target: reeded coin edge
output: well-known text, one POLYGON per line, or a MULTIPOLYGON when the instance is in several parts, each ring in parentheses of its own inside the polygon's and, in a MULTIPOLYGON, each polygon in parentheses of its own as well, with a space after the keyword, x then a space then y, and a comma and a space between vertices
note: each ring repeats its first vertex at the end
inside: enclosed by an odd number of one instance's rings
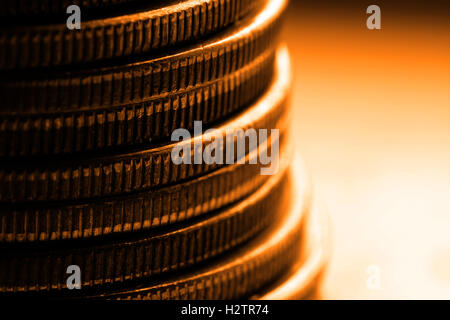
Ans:
POLYGON ((258 133, 260 128, 268 130, 284 128, 288 120, 287 109, 287 102, 290 83, 289 68, 284 62, 286 55, 282 54, 277 57, 277 65, 276 76, 267 92, 253 105, 235 118, 225 123, 217 129, 191 139, 153 149, 115 156, 107 156, 89 159, 72 160, 68 162, 58 161, 55 167, 48 161, 44 163, 27 163, 27 168, 21 167, 17 161, 12 163, 4 162, 0 168, 0 201, 62 200, 73 199, 84 199, 103 196, 123 194, 177 182, 204 174, 220 167, 222 164, 188 164, 176 165, 171 160, 171 152, 174 146, 191 146, 192 159, 195 144, 200 144, 204 147, 217 136, 225 136, 241 130, 254 129, 258 133))
POLYGON ((237 299, 249 297, 265 285, 278 277, 296 261, 300 252, 301 244, 301 236, 303 228, 303 216, 309 212, 311 199, 311 192, 308 178, 304 175, 294 177, 290 194, 293 206, 285 214, 279 225, 267 234, 254 240, 243 248, 235 252, 224 260, 187 275, 183 275, 159 284, 147 286, 143 285, 139 287, 119 292, 105 293, 92 298, 111 299, 149 299, 154 300, 185 299, 194 300, 203 299, 214 300, 237 299))
POLYGON ((164 94, 220 78, 241 68, 255 59, 265 51, 275 47, 279 36, 283 6, 279 4, 274 12, 266 12, 279 1, 269 1, 267 7, 252 21, 247 22, 229 32, 210 41, 174 52, 161 57, 141 62, 89 70, 74 70, 68 73, 39 74, 38 78, 17 74, 5 75, 0 82, 0 97, 2 97, 2 109, 8 111, 23 110, 31 110, 42 111, 99 107, 107 105, 116 106, 145 100, 156 95, 164 94))
POLYGON ((98 20, 84 21, 80 30, 69 30, 65 24, 36 26, 28 27, 22 26, 11 28, 0 28, 0 69, 17 69, 56 66, 83 62, 98 61, 103 59, 114 58, 146 53, 159 49, 188 41, 196 40, 218 31, 246 16, 258 6, 261 0, 185 0, 184 2, 153 10, 98 20))
POLYGON ((134 145, 153 142, 170 137, 172 131, 178 128, 193 129, 194 120, 200 120, 206 125, 224 118, 248 105, 266 89, 272 79, 274 55, 273 50, 269 50, 244 67, 224 77, 198 85, 154 97, 145 101, 117 107, 86 108, 81 110, 69 110, 41 113, 0 113, 0 156, 18 156, 71 153, 134 145))
POLYGON ((78 265, 83 272, 82 283, 83 288, 95 287, 120 283, 176 271, 188 266, 196 264, 227 251, 252 238, 279 220, 279 214, 283 209, 288 188, 285 171, 273 176, 254 194, 226 210, 188 226, 153 236, 129 240, 122 238, 111 244, 93 244, 83 248, 69 247, 52 250, 50 246, 40 248, 22 249, 17 248, 2 253, 0 257, 0 292, 15 292, 61 290, 66 288, 66 268, 71 265, 78 265))
POLYGON ((130 4, 137 1, 135 0, 100 0, 102 1, 94 0, 39 0, 27 1, 26 3, 15 0, 5 0, 0 2, 0 17, 13 17, 17 18, 37 16, 59 14, 65 14, 68 6, 73 5, 77 5, 84 9, 109 8, 126 3, 130 4))
MULTIPOLYGON (((13 205, 0 205, 0 243, 36 242, 99 237, 105 235, 140 231, 181 222, 192 218, 201 216, 211 211, 220 209, 245 197, 254 192, 268 180, 269 176, 260 174, 261 164, 248 164, 257 159, 262 152, 271 152, 266 142, 246 156, 246 165, 240 164, 229 165, 197 179, 161 189, 148 190, 135 195, 123 197, 116 197, 72 204, 32 204, 23 206, 13 205)), ((279 142, 281 154, 279 167, 284 167, 289 160, 292 147, 282 133, 279 142)))
MULTIPOLYGON (((312 298, 311 294, 315 292, 319 285, 325 271, 327 262, 330 255, 330 246, 331 248, 329 219, 326 210, 317 204, 317 199, 314 199, 312 209, 306 218, 305 235, 302 247, 303 254, 299 258, 297 263, 293 265, 289 273, 280 281, 274 284, 267 290, 251 297, 251 299, 272 300, 286 300, 312 298)), ((298 156, 295 156, 295 164, 300 161, 298 156)))

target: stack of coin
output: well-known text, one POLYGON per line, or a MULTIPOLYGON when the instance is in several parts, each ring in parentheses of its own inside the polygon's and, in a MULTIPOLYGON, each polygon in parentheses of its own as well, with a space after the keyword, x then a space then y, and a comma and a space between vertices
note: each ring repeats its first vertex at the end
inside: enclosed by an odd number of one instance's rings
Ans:
POLYGON ((10 296, 37 295, 57 298, 168 299, 308 298, 316 287, 326 258, 323 225, 314 213, 309 182, 293 155, 289 124, 290 65, 287 50, 278 40, 287 0, 194 0, 145 2, 136 0, 69 1, 53 0, 10 1, 0 3, 0 16, 4 21, 0 29, 0 294, 10 296), (66 8, 81 12, 80 29, 72 29, 62 18, 67 17, 66 8))

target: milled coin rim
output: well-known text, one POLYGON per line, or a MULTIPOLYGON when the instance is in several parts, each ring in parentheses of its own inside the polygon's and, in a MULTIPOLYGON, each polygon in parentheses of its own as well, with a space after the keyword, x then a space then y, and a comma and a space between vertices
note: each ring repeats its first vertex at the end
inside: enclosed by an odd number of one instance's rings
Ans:
MULTIPOLYGON (((307 215, 305 228, 304 243, 302 246, 302 251, 297 263, 293 266, 289 275, 270 287, 266 292, 262 292, 254 296, 250 299, 269 300, 287 300, 310 299, 309 293, 317 290, 326 268, 326 265, 330 257, 331 253, 330 223, 328 213, 323 204, 317 202, 319 201, 315 196, 311 212, 307 215)), ((298 153, 294 158, 293 163, 303 163, 298 153)), ((297 170, 294 166, 293 171, 297 170)))
MULTIPOLYGON (((144 191, 134 195, 110 197, 92 201, 69 203, 52 203, 5 206, 0 203, 0 243, 26 243, 78 239, 92 239, 107 235, 141 231, 174 224, 204 215, 211 211, 221 209, 244 198, 254 192, 266 182, 270 176, 260 174, 262 164, 252 165, 250 169, 248 164, 253 159, 257 160, 260 154, 267 151, 267 140, 259 148, 246 155, 246 164, 235 164, 223 167, 197 179, 162 188, 144 191), (144 213, 140 204, 150 200, 152 209, 148 212, 144 213), (185 196, 195 200, 189 201, 181 195, 186 192, 185 196), (204 190, 215 184, 214 190, 204 190), (62 229, 71 225, 72 231, 62 229), (126 216, 133 216, 132 220, 124 217, 126 211, 126 216), (214 197, 214 193, 220 193, 219 197, 214 197), (60 221, 56 225, 50 221, 60 221), (254 173, 250 177, 247 173, 254 173), (195 191, 198 195, 191 194, 195 191), (119 214, 122 218, 118 219, 119 214)), ((283 132, 276 143, 280 143, 281 162, 280 167, 286 167, 285 161, 289 161, 292 150, 292 141, 286 141, 290 137, 283 137, 288 134, 283 132)))
MULTIPOLYGON (((151 285, 142 284, 138 287, 132 289, 96 295, 91 297, 97 299, 221 299, 234 299, 245 298, 276 278, 287 268, 298 259, 304 225, 304 218, 310 209, 312 194, 310 178, 306 173, 304 166, 300 163, 293 162, 294 172, 291 168, 292 182, 290 188, 290 195, 291 199, 290 208, 285 213, 279 224, 247 245, 221 260, 197 270, 151 285), (252 278, 258 278, 258 272, 254 270, 259 267, 258 271, 264 273, 265 283, 251 283, 252 278), (242 275, 245 283, 234 283, 237 274, 242 275)), ((282 50, 282 57, 280 61, 280 72, 285 78, 290 80, 290 68, 288 52, 286 46, 282 50)))
POLYGON ((87 289, 107 285, 119 284, 138 279, 155 277, 206 261, 211 258, 228 251, 246 242, 278 222, 281 212, 284 208, 283 201, 278 201, 286 198, 289 185, 286 178, 289 159, 281 161, 282 166, 277 174, 270 177, 255 193, 225 209, 221 210, 217 213, 213 212, 192 223, 188 221, 182 226, 174 226, 162 231, 157 230, 149 234, 122 234, 121 238, 112 240, 102 239, 87 243, 78 241, 50 243, 39 246, 4 246, 0 261, 0 292, 29 292, 62 290, 66 289, 66 268, 70 265, 78 265, 83 272, 82 287, 87 289), (24 278, 28 283, 22 283, 24 278))
POLYGON ((89 297, 99 299, 189 299, 236 299, 245 298, 278 277, 297 260, 301 243, 301 235, 303 228, 304 217, 310 210, 311 197, 310 180, 302 168, 295 174, 291 173, 293 182, 291 186, 290 196, 292 200, 290 207, 280 221, 279 225, 240 249, 223 259, 215 263, 196 270, 188 274, 181 275, 157 284, 147 286, 143 284, 135 288, 118 292, 105 293, 89 297), (259 277, 254 272, 264 272, 265 283, 251 283, 251 279, 259 277), (246 283, 232 284, 235 274, 243 275, 246 283), (274 273, 271 269, 270 264, 276 265, 274 273), (259 266, 258 271, 252 270, 255 265, 259 266))
POLYGON ((40 25, 31 26, 18 26, 0 29, 0 43, 4 49, 0 57, 0 69, 8 70, 55 66, 61 66, 76 62, 89 62, 98 61, 107 58, 115 58, 128 56, 139 53, 145 53, 191 40, 197 40, 209 34, 221 30, 249 14, 260 5, 261 0, 195 0, 184 0, 183 2, 156 9, 101 19, 86 21, 82 21, 81 30, 69 30, 66 24, 40 25), (81 59, 73 59, 77 51, 83 52, 81 59), (33 55, 37 50, 42 56, 33 59, 33 55), (91 50, 91 57, 86 57, 86 50, 91 50), (136 38, 141 45, 136 47, 136 38), (192 25, 187 19, 193 19, 192 25), (140 33, 140 37, 135 37, 136 33, 140 33), (30 57, 25 61, 23 56, 30 57))
POLYGON ((14 157, 31 155, 62 154, 69 154, 104 149, 135 146, 146 143, 156 143, 170 138, 170 131, 179 128, 193 129, 193 119, 202 120, 206 126, 239 111, 258 98, 270 84, 273 74, 275 54, 274 50, 268 50, 242 68, 221 78, 171 92, 154 96, 141 102, 115 106, 106 106, 49 112, 0 112, 0 156, 14 157), (81 126, 78 119, 84 119, 81 126), (134 130, 130 131, 130 124, 134 130))
POLYGON ((0 10, 0 17, 9 18, 25 18, 36 17, 36 15, 52 15, 57 13, 65 13, 67 6, 71 4, 80 6, 81 5, 83 9, 95 9, 108 7, 109 9, 118 5, 130 4, 137 1, 135 0, 103 0, 99 1, 71 0, 67 0, 63 1, 59 0, 34 0, 36 4, 32 5, 36 10, 34 10, 28 6, 22 6, 20 2, 15 0, 11 0, 3 5, 3 10, 0 10), (47 9, 41 7, 43 1, 47 2, 47 9), (63 6, 63 2, 66 2, 66 6, 63 6))
POLYGON ((285 128, 288 121, 288 108, 287 103, 291 79, 289 73, 291 68, 286 64, 287 54, 283 48, 277 58, 277 65, 276 74, 271 86, 265 94, 254 104, 236 117, 224 123, 216 129, 184 141, 153 148, 148 150, 141 150, 125 154, 107 155, 79 159, 74 156, 65 160, 55 158, 53 164, 49 158, 43 163, 21 162, 17 160, 10 162, 4 160, 0 162, 0 191, 1 201, 14 201, 18 202, 42 200, 64 200, 85 199, 130 193, 152 187, 161 186, 199 176, 218 168, 223 165, 217 164, 205 164, 197 165, 193 164, 177 165, 173 164, 170 157, 174 147, 205 145, 207 141, 213 141, 215 137, 233 133, 251 128, 257 131, 262 128, 267 130, 285 128), (106 178, 111 179, 109 185, 105 185, 106 178))
POLYGON ((2 99, 2 110, 56 110, 124 104, 142 101, 152 96, 167 93, 218 78, 237 70, 248 64, 265 51, 276 45, 281 25, 281 18, 288 0, 274 1, 267 0, 267 4, 254 18, 244 21, 224 33, 202 43, 178 49, 140 61, 119 65, 45 73, 39 72, 35 73, 23 72, 4 73, 0 81, 0 95, 2 99))

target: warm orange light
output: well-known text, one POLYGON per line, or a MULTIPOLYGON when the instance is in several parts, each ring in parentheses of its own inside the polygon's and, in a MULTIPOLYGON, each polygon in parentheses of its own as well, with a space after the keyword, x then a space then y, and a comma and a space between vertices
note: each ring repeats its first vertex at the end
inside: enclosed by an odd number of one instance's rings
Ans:
POLYGON ((332 217, 334 251, 324 290, 325 298, 450 298, 450 186, 449 164, 450 160, 450 42, 448 26, 436 19, 427 20, 423 17, 410 19, 399 13, 393 13, 382 9, 382 30, 370 31, 365 28, 365 11, 345 11, 296 9, 291 6, 285 34, 292 56, 295 79, 293 90, 293 115, 295 141, 310 170, 320 198, 326 202, 332 217), (381 272, 380 289, 369 289, 367 285, 369 266, 377 266, 381 272))

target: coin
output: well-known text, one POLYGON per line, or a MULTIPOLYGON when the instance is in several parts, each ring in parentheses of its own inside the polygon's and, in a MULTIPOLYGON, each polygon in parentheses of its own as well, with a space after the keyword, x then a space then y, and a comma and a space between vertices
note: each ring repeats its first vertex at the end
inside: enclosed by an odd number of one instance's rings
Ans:
MULTIPOLYGON (((7 0, 0 1, 0 17, 13 17, 15 18, 25 16, 25 17, 40 16, 40 17, 45 16, 66 14, 67 8, 71 5, 78 5, 84 10, 88 9, 109 8, 119 6, 125 4, 130 4, 134 2, 138 2, 138 0, 82 0, 7 0)), ((167 3, 172 1, 166 0, 163 1, 167 3)))
POLYGON ((268 50, 244 67, 222 77, 170 92, 153 96, 141 102, 76 109, 71 109, 55 112, 0 112, 0 156, 17 156, 71 153, 105 149, 151 143, 169 139, 173 130, 180 128, 193 129, 194 120, 199 120, 208 125, 239 111, 263 93, 271 81, 273 72, 273 50, 268 50))
POLYGON ((153 10, 143 9, 139 12, 104 19, 81 21, 81 30, 69 30, 66 23, 46 25, 4 27, 0 28, 0 69, 6 70, 67 65, 77 63, 83 63, 147 53, 189 41, 197 40, 220 30, 244 17, 260 4, 260 0, 186 0, 179 3, 153 10))
POLYGON ((67 290, 66 285, 67 277, 66 270, 69 265, 78 265, 82 271, 82 287, 86 288, 117 284, 138 279, 159 276, 165 273, 180 270, 188 266, 202 262, 232 249, 257 235, 269 226, 276 224, 279 219, 279 213, 284 211, 287 192, 286 170, 282 170, 277 174, 272 176, 262 187, 249 197, 225 210, 205 217, 194 222, 162 230, 151 235, 147 233, 129 236, 124 235, 118 240, 104 239, 98 242, 67 242, 52 246, 47 243, 42 246, 13 246, 3 247, 0 257, 0 292, 13 292, 59 290, 67 290))
MULTIPOLYGON (((307 215, 305 223, 305 229, 302 247, 302 253, 298 259, 283 277, 264 290, 251 297, 251 299, 276 300, 311 299, 320 298, 318 288, 322 279, 330 253, 329 222, 326 210, 317 203, 317 198, 313 203, 311 212, 307 215)), ((299 163, 298 157, 295 157, 295 163, 299 163)))
MULTIPOLYGON (((197 136, 188 140, 161 146, 157 148, 140 150, 134 152, 111 155, 74 157, 53 159, 46 158, 42 161, 15 160, 11 161, 4 159, 0 160, 0 201, 15 201, 84 199, 129 193, 178 182, 205 174, 224 165, 214 162, 210 164, 202 163, 197 165, 193 160, 186 164, 176 164, 172 161, 171 154, 174 148, 186 146, 191 150, 191 159, 194 158, 194 148, 199 145, 204 149, 210 143, 204 136, 197 136)), ((209 137, 222 137, 223 141, 228 136, 251 128, 259 135, 261 129, 270 132, 274 129, 284 130, 288 121, 287 114, 287 103, 290 84, 289 69, 286 70, 285 55, 280 55, 277 59, 277 70, 273 83, 267 92, 254 104, 236 117, 224 123, 216 129, 209 131, 209 137)))
POLYGON ((286 47, 276 50, 287 0, 183 0, 173 5, 166 2, 138 3, 131 0, 95 0, 83 8, 88 14, 79 31, 68 31, 63 24, 56 24, 58 11, 55 0, 43 0, 40 6, 23 10, 23 0, 16 5, 0 4, 0 11, 17 17, 17 23, 9 25, 7 20, 0 28, 0 207, 0 297, 22 297, 120 299, 235 299, 274 296, 292 283, 300 286, 294 296, 307 297, 314 293, 323 267, 308 273, 308 281, 298 282, 298 277, 318 255, 309 232, 315 230, 309 221, 312 199, 310 182, 303 170, 292 170, 289 109, 290 65, 286 47), (69 268, 76 266, 81 270, 81 291, 68 288, 69 268), (40 25, 33 13, 48 14, 48 22, 40 25), (279 146, 281 154, 278 173, 268 173, 266 169, 277 167, 279 146), (34 20, 22 24, 26 16, 34 20), (98 8, 110 8, 102 14, 98 8), (126 1, 131 7, 121 6, 126 1))
POLYGON ((290 195, 292 202, 278 225, 226 257, 186 274, 172 277, 161 282, 141 284, 127 290, 119 290, 111 292, 106 291, 92 297, 106 299, 143 299, 160 300, 187 299, 191 300, 204 299, 210 300, 241 299, 247 298, 251 295, 275 280, 296 261, 300 253, 303 218, 309 211, 311 192, 308 180, 304 174, 292 176, 291 180, 293 184, 291 190, 290 195))
MULTIPOLYGON (((16 204, 10 205, 0 204, 0 242, 7 243, 51 241, 72 239, 91 238, 107 235, 141 231, 182 222, 225 207, 243 199, 257 190, 268 180, 269 176, 259 174, 263 164, 256 162, 262 153, 271 152, 267 141, 246 156, 246 164, 233 164, 219 169, 199 178, 162 188, 147 190, 143 192, 127 196, 119 196, 89 201, 78 201, 74 203, 51 203, 20 205, 16 204), (258 164, 247 165, 254 162, 258 164)), ((274 143, 281 143, 281 167, 286 167, 285 161, 289 161, 291 149, 290 143, 285 141, 283 132, 279 140, 274 143)))
POLYGON ((57 69, 60 71, 17 71, 0 73, 0 94, 3 112, 37 111, 58 111, 69 109, 90 108, 120 105, 142 101, 156 95, 164 94, 220 78, 245 66, 267 50, 272 49, 276 45, 281 22, 281 17, 287 0, 280 1, 269 1, 265 8, 255 17, 245 21, 205 42, 187 47, 180 48, 124 64, 120 63, 112 65, 98 64, 96 68, 57 69))

